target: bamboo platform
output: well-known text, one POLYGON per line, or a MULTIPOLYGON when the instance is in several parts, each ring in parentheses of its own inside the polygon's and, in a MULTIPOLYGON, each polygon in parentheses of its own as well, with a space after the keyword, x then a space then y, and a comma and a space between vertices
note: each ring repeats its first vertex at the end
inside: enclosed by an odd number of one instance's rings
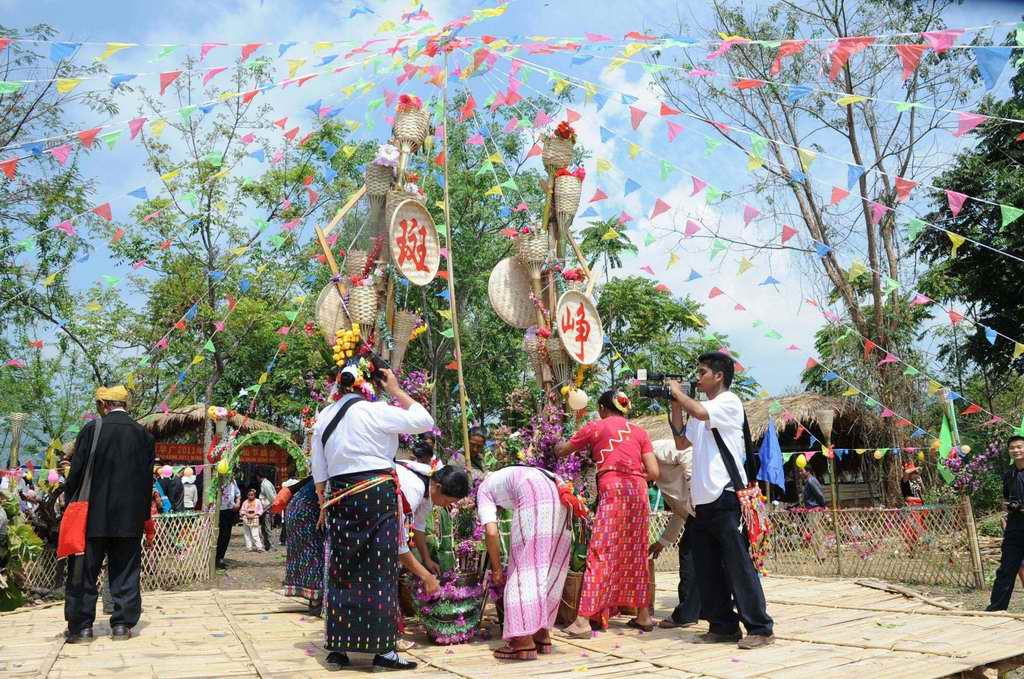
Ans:
MULTIPOLYGON (((691 643, 704 627, 641 633, 626 628, 624 618, 613 621, 611 630, 584 641, 555 640, 555 653, 529 663, 506 663, 495 661, 489 651, 497 640, 445 648, 430 645, 421 635, 409 654, 422 664, 418 670, 396 676, 481 679, 544 677, 558 674, 609 679, 633 677, 821 677, 902 677, 991 676, 1024 665, 1024 620, 1021 616, 960 611, 940 601, 928 601, 846 581, 774 577, 765 580, 770 612, 776 623, 777 644, 757 651, 740 651, 733 644, 708 646, 691 643)), ((320 646, 322 621, 305 615, 303 603, 266 590, 149 593, 144 596, 144 614, 133 640, 112 643, 106 622, 96 622, 97 639, 88 645, 64 645, 58 637, 64 626, 60 604, 0 615, 0 677, 75 679, 82 677, 128 677, 189 678, 209 677, 280 678, 360 676, 370 669, 369 657, 353 655, 354 667, 342 672, 328 673, 320 646)), ((658 574, 658 613, 663 617, 675 602, 675 575, 658 574)))

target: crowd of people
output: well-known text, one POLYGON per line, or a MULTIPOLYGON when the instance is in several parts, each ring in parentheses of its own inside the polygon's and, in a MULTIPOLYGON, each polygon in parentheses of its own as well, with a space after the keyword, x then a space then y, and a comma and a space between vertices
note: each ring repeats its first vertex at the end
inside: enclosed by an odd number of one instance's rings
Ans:
MULTIPOLYGON (((488 473, 480 457, 486 432, 474 428, 469 469, 437 462, 429 434, 415 440, 412 460, 397 460, 400 436, 424 435, 435 427, 429 411, 403 391, 391 370, 350 363, 337 376, 338 397, 319 413, 313 427, 310 475, 276 485, 263 473, 242 493, 234 477, 222 484, 219 500, 220 535, 215 559, 222 567, 233 527, 240 520, 247 550, 271 549, 273 516, 283 516, 282 541, 287 544, 285 594, 307 599, 311 614, 324 617, 326 662, 333 669, 350 665, 349 653, 372 654, 375 669, 413 669, 417 664, 400 656, 399 572, 413 574, 426 595, 438 591, 440 570, 427 545, 427 518, 434 507, 449 507, 474 490, 492 584, 501 590, 503 645, 492 652, 500 660, 532 660, 550 652, 572 550, 572 521, 589 513, 570 485, 548 470, 516 464, 488 473), (366 400, 362 384, 372 379, 388 399, 366 400), (506 545, 499 538, 499 511, 512 516, 506 545)), ((706 619, 710 629, 695 639, 699 643, 734 643, 744 650, 774 643, 773 624, 743 526, 739 493, 748 486, 747 458, 752 448, 742 402, 730 389, 735 367, 729 355, 713 352, 700 356, 696 370, 700 400, 669 380, 671 439, 652 441, 646 431, 629 419, 631 403, 624 393, 609 389, 598 400, 598 417, 554 447, 555 456, 586 455, 596 468, 597 496, 576 618, 562 633, 587 638, 627 610, 626 626, 644 631, 685 627, 706 619), (664 620, 654 620, 653 559, 674 544, 679 554, 678 603, 664 620), (649 545, 650 485, 671 516, 659 538, 649 545)), ((156 512, 189 510, 198 506, 197 477, 189 467, 174 475, 154 463, 154 439, 126 413, 127 392, 122 386, 96 390, 98 417, 82 428, 66 471, 65 502, 89 500, 84 549, 68 560, 65 611, 67 642, 91 640, 101 567, 107 565, 113 639, 129 639, 142 611, 139 581, 142 543, 156 512)), ((1024 555, 1024 437, 1014 436, 1008 448, 1014 462, 1003 484, 1009 512, 1003 554, 989 610, 1005 610, 1024 555)), ((809 509, 825 506, 824 488, 810 470, 804 468, 801 503, 809 509)), ((905 480, 913 492, 913 469, 905 480)))

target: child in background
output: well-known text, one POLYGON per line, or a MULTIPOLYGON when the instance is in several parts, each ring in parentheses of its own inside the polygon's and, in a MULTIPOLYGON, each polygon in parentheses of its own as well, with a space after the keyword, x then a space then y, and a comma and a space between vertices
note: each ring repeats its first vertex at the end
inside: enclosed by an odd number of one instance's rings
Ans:
POLYGON ((246 500, 241 504, 240 515, 242 519, 244 536, 247 550, 259 552, 263 550, 260 532, 260 518, 264 510, 262 503, 257 497, 257 492, 255 488, 249 488, 246 500))

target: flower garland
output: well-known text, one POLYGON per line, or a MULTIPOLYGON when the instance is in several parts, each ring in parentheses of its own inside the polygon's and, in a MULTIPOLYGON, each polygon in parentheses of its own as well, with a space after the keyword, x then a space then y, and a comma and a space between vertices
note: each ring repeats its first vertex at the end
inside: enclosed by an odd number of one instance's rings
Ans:
POLYGON ((565 140, 571 141, 574 145, 575 144, 577 137, 575 130, 567 121, 562 121, 556 128, 554 132, 555 136, 565 140))
POLYGON ((422 108, 422 100, 416 95, 400 94, 396 110, 399 112, 405 112, 420 111, 422 108))
POLYGON ((389 143, 379 144, 377 154, 372 163, 376 165, 390 167, 393 171, 397 168, 400 152, 397 147, 389 143))
POLYGON ((564 176, 575 177, 582 183, 586 176, 586 172, 583 166, 579 166, 573 171, 569 171, 568 168, 562 168, 556 171, 555 178, 564 176))

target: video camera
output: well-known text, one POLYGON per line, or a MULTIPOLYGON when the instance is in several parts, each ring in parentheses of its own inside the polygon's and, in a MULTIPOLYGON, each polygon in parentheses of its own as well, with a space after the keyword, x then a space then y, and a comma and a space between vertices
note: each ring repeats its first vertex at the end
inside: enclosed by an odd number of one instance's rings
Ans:
POLYGON ((367 357, 369 379, 376 384, 380 385, 384 382, 383 370, 391 369, 390 363, 373 351, 370 351, 367 357))
POLYGON ((696 382, 691 380, 692 373, 688 375, 672 373, 649 372, 645 369, 638 369, 636 379, 641 383, 637 389, 640 396, 652 399, 669 401, 674 400, 671 391, 665 382, 671 379, 679 382, 684 393, 688 396, 692 397, 696 390, 696 382))

